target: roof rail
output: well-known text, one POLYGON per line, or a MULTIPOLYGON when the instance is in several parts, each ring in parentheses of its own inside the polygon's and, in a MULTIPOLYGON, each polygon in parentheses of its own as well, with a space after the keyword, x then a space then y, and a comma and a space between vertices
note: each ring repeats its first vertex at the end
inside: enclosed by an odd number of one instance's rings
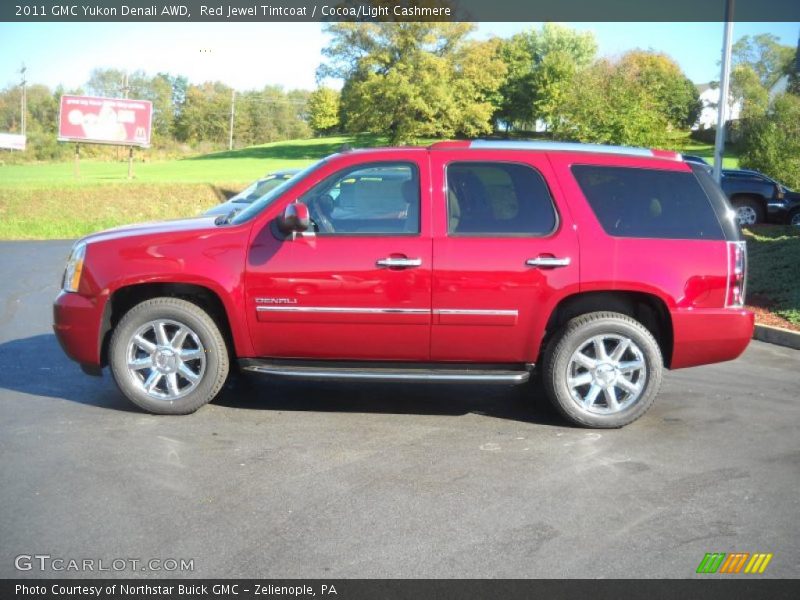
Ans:
POLYGON ((586 143, 562 142, 527 140, 476 140, 469 143, 469 148, 480 149, 496 149, 519 150, 578 152, 586 152, 662 158, 674 160, 681 160, 681 155, 677 152, 658 150, 653 150, 645 148, 586 143))

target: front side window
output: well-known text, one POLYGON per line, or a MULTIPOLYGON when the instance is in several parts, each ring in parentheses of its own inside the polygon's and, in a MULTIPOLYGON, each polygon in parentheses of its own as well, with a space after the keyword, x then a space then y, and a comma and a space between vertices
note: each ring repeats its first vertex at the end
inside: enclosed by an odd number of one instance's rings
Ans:
POLYGON ((446 173, 447 181, 448 233, 452 235, 467 235, 493 237, 515 235, 541 236, 551 233, 556 227, 556 215, 549 191, 542 176, 530 166, 516 163, 484 162, 464 162, 448 164, 446 173))
POLYGON ((229 221, 234 224, 240 224, 250 220, 260 213, 293 187, 302 181, 324 165, 328 159, 322 159, 316 163, 297 173, 268 190, 262 195, 255 199, 245 208, 233 216, 229 221))
POLYGON ((315 231, 320 234, 343 235, 376 234, 384 235, 401 234, 417 234, 420 230, 420 187, 417 166, 409 163, 372 163, 348 168, 329 177, 302 196, 299 200, 308 206, 315 231))
POLYGON ((618 237, 658 238, 667 239, 698 239, 725 240, 720 223, 709 200, 694 173, 655 169, 586 165, 574 165, 572 169, 573 174, 606 234, 618 237))

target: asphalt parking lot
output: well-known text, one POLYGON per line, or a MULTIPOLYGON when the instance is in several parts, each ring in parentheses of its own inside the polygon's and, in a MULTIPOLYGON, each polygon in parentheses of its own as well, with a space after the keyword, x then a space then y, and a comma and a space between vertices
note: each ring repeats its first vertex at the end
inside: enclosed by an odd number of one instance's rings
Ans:
POLYGON ((108 377, 89 378, 64 356, 51 332, 51 306, 70 244, 66 242, 0 242, 0 577, 87 576, 93 573, 15 571, 14 558, 21 554, 46 554, 67 559, 194 559, 192 573, 123 573, 119 575, 182 575, 198 577, 690 577, 706 552, 773 552, 765 577, 798 577, 800 568, 800 352, 756 342, 735 362, 668 373, 657 404, 642 420, 622 430, 596 432, 569 427, 526 388, 305 384, 253 380, 227 391, 219 401, 186 418, 145 415, 122 398, 108 377))

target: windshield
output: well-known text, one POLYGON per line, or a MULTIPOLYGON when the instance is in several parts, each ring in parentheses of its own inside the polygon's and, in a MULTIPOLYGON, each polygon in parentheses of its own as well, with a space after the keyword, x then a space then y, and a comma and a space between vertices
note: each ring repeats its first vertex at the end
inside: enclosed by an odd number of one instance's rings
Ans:
POLYGON ((230 198, 230 202, 249 202, 248 198, 255 194, 257 188, 266 180, 257 180, 251 184, 243 190, 234 196, 230 198))
POLYGON ((234 215, 230 220, 231 223, 238 224, 248 221, 274 202, 278 198, 291 188, 325 163, 327 159, 323 159, 292 176, 253 201, 251 204, 234 215))

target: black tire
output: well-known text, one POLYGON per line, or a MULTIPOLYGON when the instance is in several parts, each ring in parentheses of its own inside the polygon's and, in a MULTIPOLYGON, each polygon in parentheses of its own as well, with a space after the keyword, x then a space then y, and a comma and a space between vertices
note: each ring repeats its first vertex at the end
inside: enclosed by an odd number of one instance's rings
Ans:
POLYGON ((800 209, 796 209, 790 213, 787 222, 789 225, 800 228, 800 209))
POLYGON ((733 199, 731 203, 734 209, 737 213, 737 220, 740 226, 740 227, 747 226, 756 225, 764 222, 765 217, 763 205, 754 198, 745 196, 741 196, 733 199), (743 222, 741 215, 739 213, 740 209, 743 209, 748 214, 752 215, 753 221, 751 222, 743 222))
MULTIPOLYGON (((573 318, 555 335, 545 351, 542 373, 542 381, 547 395, 557 410, 572 423, 588 428, 619 428, 641 418, 652 405, 661 385, 663 370, 663 360, 658 344, 650 332, 639 322, 623 314, 611 312, 592 312, 573 318), (619 405, 620 409, 614 413, 611 409, 616 399, 617 389, 611 392, 611 398, 607 401, 604 390, 598 405, 587 408, 574 397, 569 385, 569 370, 574 368, 577 363, 572 362, 573 355, 579 350, 587 346, 595 336, 610 336, 609 339, 629 340, 636 349, 641 359, 635 361, 644 364, 644 372, 632 376, 641 377, 641 390, 637 398, 624 396, 632 401, 628 406, 619 405)), ((598 380, 587 367, 586 372, 580 375, 592 377, 592 383, 574 391, 580 398, 581 390, 589 390, 598 380)), ((607 376, 618 382, 620 374, 612 368, 607 376)), ((624 350, 626 356, 634 350, 624 350)), ((625 364, 633 364, 633 360, 625 364)))
POLYGON ((110 370, 117 385, 124 395, 135 404, 146 411, 157 414, 183 415, 192 413, 215 398, 223 387, 229 372, 229 358, 227 346, 217 324, 203 309, 188 301, 170 297, 160 297, 148 300, 135 306, 126 313, 115 328, 110 342, 109 353, 110 370), (188 339, 200 341, 195 346, 195 353, 202 356, 189 365, 202 364, 203 368, 194 369, 201 373, 195 383, 181 375, 177 376, 178 385, 184 384, 184 391, 174 397, 155 398, 144 389, 142 380, 156 369, 144 367, 142 371, 133 372, 128 368, 129 346, 137 332, 154 322, 162 320, 172 327, 176 324, 186 327, 196 337, 188 339))

